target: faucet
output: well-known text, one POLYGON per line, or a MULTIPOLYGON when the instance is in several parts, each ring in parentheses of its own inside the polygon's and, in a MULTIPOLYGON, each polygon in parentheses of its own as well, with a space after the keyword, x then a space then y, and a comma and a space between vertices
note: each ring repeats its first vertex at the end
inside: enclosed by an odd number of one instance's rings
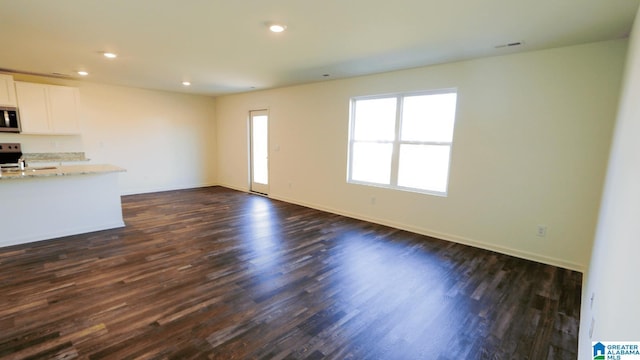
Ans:
POLYGON ((21 156, 18 160, 18 164, 20 171, 25 170, 26 163, 24 157, 25 156, 21 156))

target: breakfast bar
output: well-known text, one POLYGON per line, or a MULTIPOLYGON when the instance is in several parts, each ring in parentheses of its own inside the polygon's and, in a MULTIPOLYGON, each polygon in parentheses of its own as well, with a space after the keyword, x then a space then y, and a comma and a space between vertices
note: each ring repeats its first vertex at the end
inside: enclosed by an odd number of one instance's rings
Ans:
POLYGON ((0 173, 0 224, 2 231, 0 238, 0 247, 120 227, 124 227, 118 182, 118 174, 127 170, 113 165, 67 165, 69 166, 27 167, 23 170, 18 169, 4 170, 0 173))

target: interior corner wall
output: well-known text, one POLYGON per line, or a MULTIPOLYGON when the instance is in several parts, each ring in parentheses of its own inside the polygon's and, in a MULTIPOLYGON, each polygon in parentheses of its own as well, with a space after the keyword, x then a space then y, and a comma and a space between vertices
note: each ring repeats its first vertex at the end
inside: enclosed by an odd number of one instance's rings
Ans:
POLYGON ((248 191, 248 114, 251 109, 270 109, 270 197, 441 238, 578 270, 584 270, 589 260, 620 88, 627 40, 616 40, 562 48, 492 57, 347 79, 320 82, 306 85, 218 97, 216 104, 219 185, 248 191), (441 197, 346 183, 347 152, 350 97, 356 96, 425 90, 457 87, 458 99, 448 197, 441 197), (536 226, 547 225, 547 237, 536 237, 536 226))
POLYGON ((592 341, 640 341, 640 313, 637 308, 640 303, 640 289, 637 278, 640 273, 640 222, 638 218, 640 211, 640 123, 640 43, 640 11, 639 9, 631 36, 620 103, 598 223, 591 262, 586 278, 586 285, 583 289, 583 298, 581 316, 579 352, 579 359, 592 359, 592 341))
POLYGON ((217 185, 216 168, 215 101, 213 97, 108 85, 82 81, 17 74, 13 74, 15 80, 58 85, 74 86, 80 88, 80 112, 81 134, 60 136, 46 135, 0 134, 0 142, 17 142, 22 144, 22 151, 26 153, 39 152, 85 152, 91 164, 111 164, 125 168, 127 172, 119 174, 120 194, 130 194, 217 185))

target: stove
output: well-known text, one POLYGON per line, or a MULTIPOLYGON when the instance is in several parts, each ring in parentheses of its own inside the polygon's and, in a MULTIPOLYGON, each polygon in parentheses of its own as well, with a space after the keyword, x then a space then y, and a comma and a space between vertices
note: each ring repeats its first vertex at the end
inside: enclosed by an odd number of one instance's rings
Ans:
POLYGON ((21 158, 23 154, 19 143, 0 143, 0 168, 10 168, 19 167, 21 158))

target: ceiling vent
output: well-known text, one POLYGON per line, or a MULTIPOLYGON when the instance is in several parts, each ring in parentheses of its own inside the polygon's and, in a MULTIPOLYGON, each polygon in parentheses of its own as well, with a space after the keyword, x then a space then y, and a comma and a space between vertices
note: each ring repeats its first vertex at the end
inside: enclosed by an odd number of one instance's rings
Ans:
MULTIPOLYGON (((69 78, 72 76, 64 73, 54 72, 50 74, 50 76, 62 78, 69 78)), ((40 74, 34 73, 34 75, 42 75, 40 74)))
POLYGON ((520 46, 524 44, 524 42, 520 41, 516 42, 513 42, 499 45, 495 46, 495 48, 499 48, 514 47, 520 46))

